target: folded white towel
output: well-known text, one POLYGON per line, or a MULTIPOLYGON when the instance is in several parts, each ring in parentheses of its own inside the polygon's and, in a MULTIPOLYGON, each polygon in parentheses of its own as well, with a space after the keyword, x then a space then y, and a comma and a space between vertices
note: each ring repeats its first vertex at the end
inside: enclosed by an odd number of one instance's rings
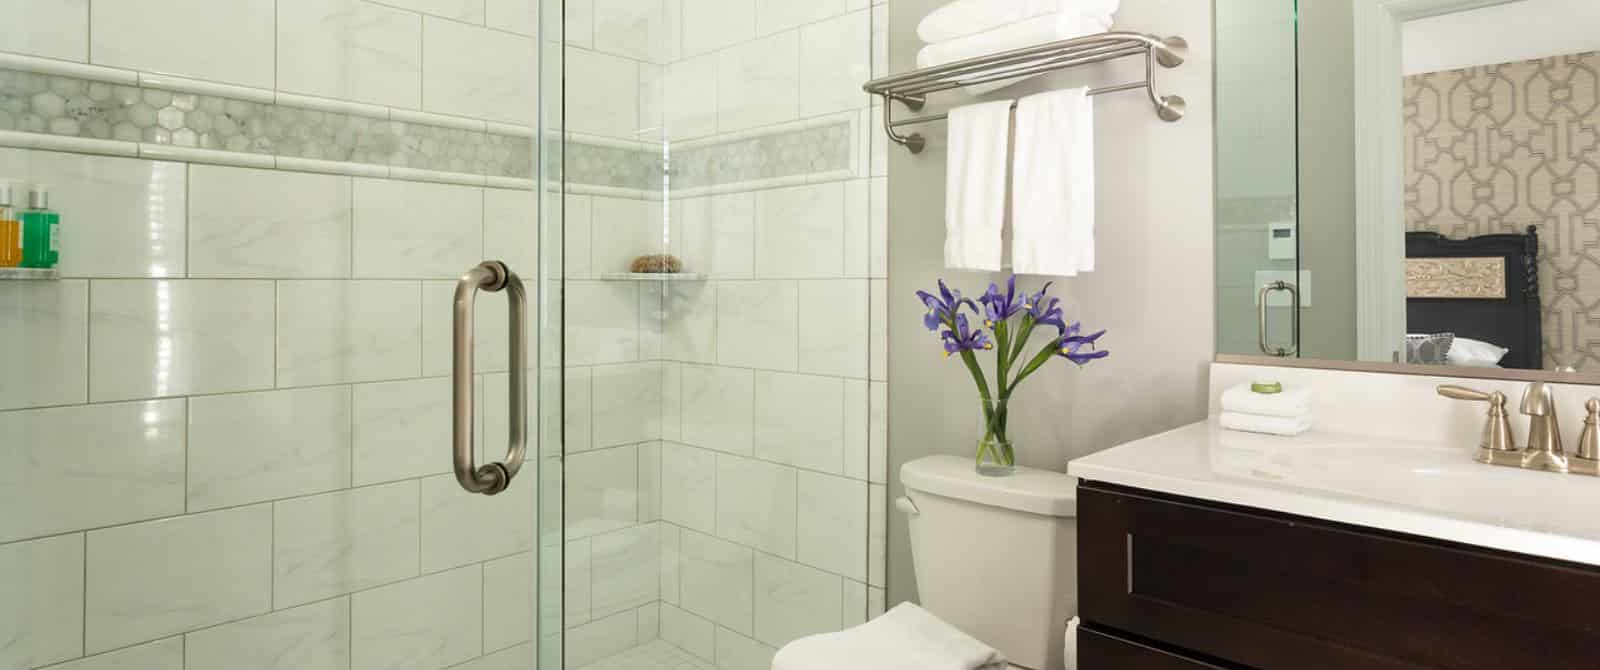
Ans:
POLYGON ((1085 88, 1079 87, 1025 97, 1017 102, 1015 154, 1012 179, 1012 268, 1015 273, 1071 277, 1094 269, 1095 177, 1094 108, 1085 88))
POLYGON ((956 108, 949 113, 946 206, 946 226, 945 261, 947 268, 983 271, 1000 271, 1002 262, 1002 236, 1005 218, 1007 163, 1011 124, 1010 101, 999 101, 956 108))
POLYGON ((1299 435, 1310 429, 1313 421, 1312 415, 1308 413, 1297 417, 1283 417, 1238 413, 1225 411, 1218 416, 1221 427, 1229 430, 1287 436, 1299 435))
POLYGON ((844 631, 810 636, 796 640, 783 647, 773 659, 771 670, 1003 670, 1007 662, 999 652, 946 623, 914 604, 903 603, 876 619, 844 631))
MULTIPOLYGON (((1052 14, 1042 16, 950 41, 926 46, 918 52, 917 60, 920 68, 932 67, 979 56, 1106 32, 1110 25, 1109 19, 1071 14, 1052 14)), ((963 90, 970 95, 976 96, 1011 86, 1022 81, 1042 75, 1037 74, 965 86, 963 90)))
POLYGON ((1262 394, 1251 391, 1251 384, 1245 383, 1228 388, 1221 395, 1220 400, 1221 410, 1228 412, 1283 417, 1297 417, 1311 413, 1313 396, 1310 388, 1298 388, 1286 389, 1279 393, 1271 394, 1262 394))
POLYGON ((924 43, 931 44, 949 41, 1048 14, 1076 14, 1105 17, 1108 21, 1119 8, 1120 0, 955 0, 929 13, 918 25, 918 35, 924 43))

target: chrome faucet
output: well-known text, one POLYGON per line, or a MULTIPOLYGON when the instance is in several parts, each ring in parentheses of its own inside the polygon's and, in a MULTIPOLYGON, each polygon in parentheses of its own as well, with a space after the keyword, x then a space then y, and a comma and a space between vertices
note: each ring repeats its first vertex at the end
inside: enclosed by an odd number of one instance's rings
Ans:
POLYGON ((1528 443, 1523 453, 1522 468, 1544 470, 1564 473, 1569 471, 1568 461, 1563 446, 1552 388, 1544 382, 1533 382, 1525 390, 1521 404, 1521 413, 1530 417, 1528 443))

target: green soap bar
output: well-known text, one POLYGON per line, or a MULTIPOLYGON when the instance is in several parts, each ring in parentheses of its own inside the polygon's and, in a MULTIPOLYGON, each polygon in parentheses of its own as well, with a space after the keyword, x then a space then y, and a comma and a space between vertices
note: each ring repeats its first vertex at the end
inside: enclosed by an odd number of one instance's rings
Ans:
POLYGON ((1260 394, 1274 394, 1281 393, 1283 389, 1282 384, 1277 382, 1265 383, 1256 382, 1251 384, 1251 388, 1252 392, 1260 394))

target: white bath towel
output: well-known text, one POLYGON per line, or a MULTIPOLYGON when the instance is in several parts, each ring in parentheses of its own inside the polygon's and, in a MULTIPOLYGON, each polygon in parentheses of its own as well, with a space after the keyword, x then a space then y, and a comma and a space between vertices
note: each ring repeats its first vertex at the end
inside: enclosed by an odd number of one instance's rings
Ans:
POLYGON ((1002 262, 1002 237, 1005 217, 1007 165, 1011 120, 1010 101, 999 101, 955 108, 950 112, 948 127, 949 142, 947 168, 945 261, 947 268, 983 271, 1000 271, 1002 262))
POLYGON ((946 623, 914 604, 904 603, 873 620, 845 631, 810 636, 793 641, 781 649, 773 659, 771 670, 1004 670, 1007 662, 999 652, 946 623))
POLYGON ((1279 393, 1271 394, 1262 394, 1251 391, 1251 384, 1245 383, 1228 388, 1221 394, 1220 401, 1221 409, 1226 412, 1285 417, 1296 417, 1309 414, 1312 408, 1312 391, 1308 388, 1298 388, 1286 389, 1279 393))
POLYGON ((1105 18, 1108 24, 1120 5, 1120 0, 955 0, 936 9, 925 17, 918 25, 918 35, 925 44, 935 44, 965 37, 1047 14, 1076 14, 1105 18))
POLYGON ((1219 423, 1222 428, 1237 431, 1287 436, 1300 435, 1311 428, 1314 419, 1310 413, 1295 417, 1280 417, 1238 413, 1225 411, 1220 414, 1219 423))
POLYGON ((1095 155, 1093 105, 1084 87, 1027 96, 1017 102, 1012 187, 1012 269, 1019 274, 1070 276, 1095 269, 1094 231, 1095 215, 1095 155))

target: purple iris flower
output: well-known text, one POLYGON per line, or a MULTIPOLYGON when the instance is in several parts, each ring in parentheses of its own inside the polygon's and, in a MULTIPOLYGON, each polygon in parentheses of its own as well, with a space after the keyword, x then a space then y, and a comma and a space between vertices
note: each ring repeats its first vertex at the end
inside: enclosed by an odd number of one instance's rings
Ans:
POLYGON ((1016 278, 1013 274, 1008 280, 1006 292, 1001 294, 998 285, 991 283, 986 294, 978 300, 984 305, 985 325, 992 328, 998 323, 1003 322, 1025 309, 1026 296, 1016 294, 1016 278))
POLYGON ((1062 310, 1058 305, 1059 299, 1046 295, 1051 283, 1047 283, 1040 292, 1029 296, 1025 306, 1033 317, 1035 325, 1053 325, 1064 335, 1067 328, 1062 310))
POLYGON ((957 314, 955 321, 955 327, 944 331, 941 336, 947 356, 958 352, 992 349, 994 345, 990 340, 986 332, 980 329, 970 329, 968 320, 965 314, 957 314))
POLYGON ((976 312, 976 305, 969 299, 963 298, 959 291, 950 290, 942 279, 938 281, 940 293, 939 297, 924 291, 918 291, 917 295, 929 309, 924 318, 924 325, 930 331, 934 331, 954 321, 961 305, 965 303, 972 306, 976 312))
POLYGON ((1109 356, 1109 350, 1095 350, 1095 343, 1106 331, 1102 330, 1086 336, 1077 334, 1081 331, 1081 324, 1074 322, 1063 330, 1062 336, 1059 340, 1059 354, 1081 367, 1091 361, 1109 356), (1089 350, 1083 351, 1086 346, 1089 350))

